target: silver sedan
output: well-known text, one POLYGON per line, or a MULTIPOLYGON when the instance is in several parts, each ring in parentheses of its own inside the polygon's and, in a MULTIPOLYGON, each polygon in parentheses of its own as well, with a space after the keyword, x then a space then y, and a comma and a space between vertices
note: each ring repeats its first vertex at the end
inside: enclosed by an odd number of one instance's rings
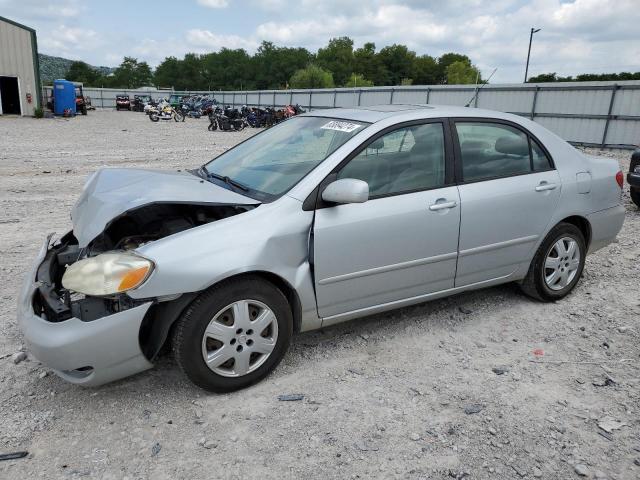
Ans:
POLYGON ((105 168, 90 176, 72 213, 73 230, 55 241, 47 237, 20 296, 19 321, 32 354, 68 381, 82 385, 98 385, 151 368, 163 346, 170 341, 179 366, 194 383, 205 389, 220 392, 243 388, 265 377, 282 360, 293 334, 465 291, 516 281, 527 295, 541 301, 554 301, 567 295, 581 279, 586 255, 612 242, 625 219, 621 201, 622 173, 614 160, 586 156, 540 125, 515 115, 469 108, 404 105, 316 111, 295 117, 248 139, 196 170, 179 172, 105 168))

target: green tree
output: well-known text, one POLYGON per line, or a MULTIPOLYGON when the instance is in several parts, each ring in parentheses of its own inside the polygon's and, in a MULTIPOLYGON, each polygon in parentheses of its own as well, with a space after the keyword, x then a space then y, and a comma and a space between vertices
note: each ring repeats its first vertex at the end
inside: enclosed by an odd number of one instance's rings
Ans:
POLYGON ((286 88, 290 79, 294 73, 308 65, 314 58, 312 54, 304 48, 298 48, 278 47, 271 42, 263 41, 252 59, 255 83, 255 87, 259 89, 271 89, 286 88))
MULTIPOLYGON (((388 79, 385 84, 390 85, 398 85, 406 78, 411 78, 412 68, 416 56, 415 52, 409 50, 405 45, 393 44, 380 50, 378 56, 388 73, 388 79)), ((383 84, 375 79, 375 84, 383 84)))
POLYGON ((80 82, 84 84, 84 86, 101 86, 104 81, 103 76, 96 70, 83 61, 75 61, 71 64, 66 76, 66 78, 71 81, 80 82))
POLYGON ((332 73, 314 64, 310 64, 306 68, 296 71, 290 79, 290 84, 291 88, 330 88, 334 86, 334 82, 332 73))
POLYGON ((373 81, 367 79, 361 74, 352 73, 348 80, 343 86, 351 88, 360 87, 370 87, 374 85, 373 81))
POLYGON ((459 61, 471 65, 471 61, 468 56, 452 52, 450 52, 442 55, 438 58, 439 76, 437 83, 446 83, 447 79, 447 68, 453 63, 459 61))
POLYGON ((124 57, 123 62, 115 70, 112 76, 108 77, 107 82, 110 86, 117 88, 136 88, 150 84, 152 77, 151 69, 146 62, 138 62, 136 58, 130 57, 124 57))
POLYGON ((411 73, 411 77, 416 85, 433 85, 441 83, 440 70, 438 63, 435 58, 429 55, 423 55, 415 58, 413 62, 411 73))
POLYGON ((474 84, 481 81, 481 78, 477 67, 463 61, 456 61, 447 66, 446 72, 447 84, 453 85, 456 84, 474 84))
POLYGON ((205 84, 202 88, 211 89, 236 90, 242 90, 253 89, 255 85, 252 59, 244 49, 231 49, 223 48, 218 52, 210 53, 202 56, 202 72, 205 84))
POLYGON ((552 73, 546 73, 531 77, 526 82, 537 83, 554 82, 558 81, 558 77, 556 73, 554 72, 552 73))
POLYGON ((383 82, 377 84, 385 85, 388 80, 388 72, 375 52, 376 48, 375 43, 369 42, 363 45, 363 47, 359 48, 354 51, 354 72, 360 72, 365 78, 374 82, 377 80, 383 80, 383 82))
POLYGON ((157 67, 154 73, 154 82, 157 87, 162 88, 168 88, 172 87, 176 88, 176 85, 179 80, 182 62, 175 57, 171 56, 164 59, 157 67))
POLYGON ((353 71, 354 61, 353 40, 347 36, 331 39, 326 47, 319 49, 316 55, 317 64, 321 67, 333 73, 334 80, 337 85, 345 85, 353 71))

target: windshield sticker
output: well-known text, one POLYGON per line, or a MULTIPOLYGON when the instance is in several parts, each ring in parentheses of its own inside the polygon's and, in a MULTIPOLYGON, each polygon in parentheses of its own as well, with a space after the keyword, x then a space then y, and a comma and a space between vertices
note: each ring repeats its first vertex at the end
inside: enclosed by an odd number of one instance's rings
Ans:
POLYGON ((361 125, 353 123, 342 121, 331 121, 320 128, 323 129, 334 130, 343 132, 350 133, 361 127, 361 125))

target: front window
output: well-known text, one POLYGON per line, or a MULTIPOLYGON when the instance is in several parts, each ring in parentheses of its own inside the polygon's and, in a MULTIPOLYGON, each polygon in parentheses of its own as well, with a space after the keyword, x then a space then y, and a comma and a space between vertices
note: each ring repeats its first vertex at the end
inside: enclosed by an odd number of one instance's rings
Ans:
POLYGON ((203 173, 209 173, 212 181, 226 185, 232 189, 239 187, 247 189, 241 193, 263 200, 270 200, 285 193, 338 148, 368 125, 367 123, 322 117, 303 116, 292 118, 251 138, 206 164, 203 173), (238 185, 233 185, 220 179, 225 177, 238 185))

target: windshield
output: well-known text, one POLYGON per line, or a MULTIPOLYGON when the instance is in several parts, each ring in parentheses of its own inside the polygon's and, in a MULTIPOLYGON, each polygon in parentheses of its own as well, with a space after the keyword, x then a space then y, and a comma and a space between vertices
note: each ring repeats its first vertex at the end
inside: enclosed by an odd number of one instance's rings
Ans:
POLYGON ((205 165, 204 172, 216 177, 217 181, 226 178, 244 187, 248 195, 267 201, 285 193, 338 148, 369 124, 348 120, 306 116, 292 118, 265 131, 236 146, 205 165))

